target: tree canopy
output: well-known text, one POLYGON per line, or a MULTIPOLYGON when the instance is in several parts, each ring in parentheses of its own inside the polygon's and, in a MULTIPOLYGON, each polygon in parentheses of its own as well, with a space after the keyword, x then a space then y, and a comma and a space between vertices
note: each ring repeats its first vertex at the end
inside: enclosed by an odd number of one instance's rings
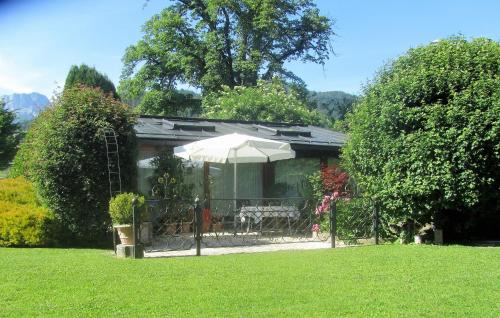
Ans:
POLYGON ((345 116, 352 108, 358 97, 355 95, 350 94, 340 91, 332 91, 320 92, 310 91, 307 96, 307 100, 309 104, 311 104, 321 112, 336 120, 344 120, 345 116))
POLYGON ((226 86, 222 91, 216 93, 212 93, 205 97, 203 101, 203 110, 202 117, 208 118, 225 119, 256 120, 259 121, 282 122, 300 123, 325 126, 329 124, 328 118, 316 111, 308 109, 304 102, 298 96, 296 92, 292 89, 287 89, 280 80, 276 79, 270 82, 264 81, 258 81, 256 86, 250 87, 237 86, 232 89, 226 86))
POLYGON ((352 115, 348 115, 350 137, 343 153, 344 164, 369 196, 380 203, 386 225, 413 220, 419 223, 433 222, 438 227, 444 227, 445 238, 449 239, 492 234, 500 218, 500 43, 488 39, 480 38, 468 41, 462 37, 453 37, 428 45, 409 50, 406 55, 385 66, 366 88, 352 115))
POLYGON ((118 97, 115 87, 111 80, 105 75, 100 73, 93 67, 88 66, 82 63, 80 66, 75 65, 71 66, 71 67, 66 78, 64 89, 68 89, 75 86, 81 85, 91 87, 99 88, 105 93, 111 94, 114 98, 118 97))
POLYGON ((123 191, 134 189, 135 181, 135 134, 133 128, 135 116, 127 105, 121 103, 108 94, 104 94, 101 89, 81 86, 66 88, 57 100, 37 117, 31 126, 15 158, 10 176, 23 175, 33 182, 44 204, 54 212, 57 222, 62 230, 57 238, 67 243, 102 243, 110 224, 109 216, 106 212, 110 198, 108 179, 107 152, 102 129, 111 128, 116 132, 120 159, 121 176, 123 191))
POLYGON ((238 86, 254 86, 259 79, 269 80, 276 76, 288 81, 301 82, 299 78, 285 67, 286 62, 297 60, 322 64, 328 59, 331 51, 329 38, 333 35, 331 19, 321 15, 312 0, 295 1, 291 0, 265 0, 261 1, 239 0, 222 1, 218 0, 179 0, 150 19, 143 27, 144 37, 136 44, 128 47, 123 58, 124 66, 119 90, 132 98, 146 91, 166 91, 173 90, 181 83, 201 89, 203 94, 220 90, 224 86, 231 88, 238 86))
POLYGON ((167 116, 185 116, 189 117, 199 115, 201 108, 201 96, 191 91, 185 90, 152 90, 145 92, 141 95, 134 98, 129 99, 131 96, 120 86, 120 96, 122 97, 122 101, 132 106, 135 106, 137 110, 140 114, 167 116))
POLYGON ((18 141, 16 134, 18 130, 18 125, 14 123, 15 117, 15 113, 6 109, 4 101, 0 97, 0 171, 6 168, 15 154, 18 141))

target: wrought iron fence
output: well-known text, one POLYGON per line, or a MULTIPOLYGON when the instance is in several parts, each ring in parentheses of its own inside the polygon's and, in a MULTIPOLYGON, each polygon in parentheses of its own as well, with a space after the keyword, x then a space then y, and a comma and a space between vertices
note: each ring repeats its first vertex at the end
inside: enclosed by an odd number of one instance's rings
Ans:
POLYGON ((331 242, 332 247, 342 245, 376 243, 377 220, 369 201, 357 199, 346 201, 332 202, 329 210, 322 216, 315 213, 318 204, 314 201, 302 198, 247 198, 245 199, 211 199, 210 201, 176 202, 165 200, 147 200, 145 207, 146 220, 140 227, 139 237, 147 252, 171 250, 184 250, 196 247, 199 253, 201 248, 262 245, 266 244, 312 242, 331 242))
POLYGON ((363 198, 359 197, 336 202, 336 224, 337 222, 336 236, 339 243, 346 245, 353 245, 378 243, 378 217, 372 201, 368 198, 363 198))

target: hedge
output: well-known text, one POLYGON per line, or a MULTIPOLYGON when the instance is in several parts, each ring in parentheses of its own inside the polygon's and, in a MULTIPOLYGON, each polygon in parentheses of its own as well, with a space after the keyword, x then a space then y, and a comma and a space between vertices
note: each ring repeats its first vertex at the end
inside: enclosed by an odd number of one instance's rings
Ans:
POLYGON ((0 246, 43 246, 51 243, 51 226, 53 218, 51 212, 47 209, 41 206, 37 199, 32 185, 23 178, 19 177, 14 179, 8 179, 0 180, 0 246))

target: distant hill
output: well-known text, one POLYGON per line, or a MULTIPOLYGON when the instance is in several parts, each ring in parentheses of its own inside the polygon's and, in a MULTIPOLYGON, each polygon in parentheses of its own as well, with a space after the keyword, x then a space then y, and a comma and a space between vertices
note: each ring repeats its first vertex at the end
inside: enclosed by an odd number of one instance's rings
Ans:
POLYGON ((332 91, 320 92, 310 91, 307 98, 309 104, 315 105, 318 110, 335 119, 344 119, 346 113, 351 109, 353 105, 357 100, 358 96, 347 93, 340 91, 332 91))
POLYGON ((50 102, 48 98, 44 95, 39 93, 34 92, 29 94, 17 94, 7 95, 0 97, 5 100, 6 108, 15 112, 16 114, 16 122, 27 122, 33 120, 42 110, 48 106, 50 102))

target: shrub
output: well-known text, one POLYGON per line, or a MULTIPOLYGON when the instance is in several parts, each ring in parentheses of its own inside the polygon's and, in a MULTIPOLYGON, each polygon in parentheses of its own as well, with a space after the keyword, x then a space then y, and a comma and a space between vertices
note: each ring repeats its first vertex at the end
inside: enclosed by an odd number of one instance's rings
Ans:
POLYGON ((133 221, 133 200, 136 199, 136 208, 140 208, 144 204, 145 200, 143 196, 138 196, 133 193, 122 193, 112 198, 109 203, 109 213, 112 220, 113 224, 117 225, 120 224, 131 224, 133 221))
POLYGON ((23 205, 7 202, 0 202, 0 246, 35 246, 46 245, 48 242, 48 235, 47 231, 48 227, 48 222, 50 218, 47 210, 41 207, 37 207, 30 205, 23 205))
POLYGON ((21 177, 14 179, 8 179, 0 180, 0 246, 39 246, 46 245, 52 242, 52 224, 53 216, 48 209, 41 207, 34 190, 31 184, 21 177))
POLYGON ((9 202, 22 205, 27 205, 40 206, 40 203, 37 197, 32 185, 26 179, 22 177, 16 177, 18 178, 4 179, 0 180, 0 202, 9 202))
POLYGON ((120 158, 120 166, 122 173, 122 190, 133 190, 135 183, 135 159, 136 147, 134 130, 135 116, 129 107, 97 88, 79 87, 71 87, 63 92, 53 104, 38 117, 28 132, 14 163, 15 173, 21 173, 33 181, 43 204, 53 211, 61 230, 59 239, 69 244, 86 245, 93 245, 104 242, 109 237, 110 219, 107 211, 110 198, 109 189, 106 147, 103 136, 103 128, 113 128, 116 133, 120 158))
POLYGON ((368 196, 375 199, 381 208, 381 215, 388 226, 400 223, 433 223, 444 230, 446 239, 467 239, 476 236, 498 238, 498 223, 500 219, 500 75, 500 42, 482 38, 469 41, 461 37, 455 37, 425 46, 415 48, 383 68, 366 88, 360 101, 348 117, 349 139, 343 150, 343 164, 368 196))
MULTIPOLYGON (((332 202, 333 201, 340 202, 340 199, 348 198, 351 194, 349 187, 349 175, 341 170, 337 165, 331 165, 329 166, 323 166, 320 171, 318 171, 312 174, 307 178, 312 196, 315 201, 319 203, 314 212, 313 211, 314 217, 313 231, 330 232, 330 218, 329 214, 332 202)), ((337 223, 337 228, 341 227, 345 225, 343 222, 337 223)))

